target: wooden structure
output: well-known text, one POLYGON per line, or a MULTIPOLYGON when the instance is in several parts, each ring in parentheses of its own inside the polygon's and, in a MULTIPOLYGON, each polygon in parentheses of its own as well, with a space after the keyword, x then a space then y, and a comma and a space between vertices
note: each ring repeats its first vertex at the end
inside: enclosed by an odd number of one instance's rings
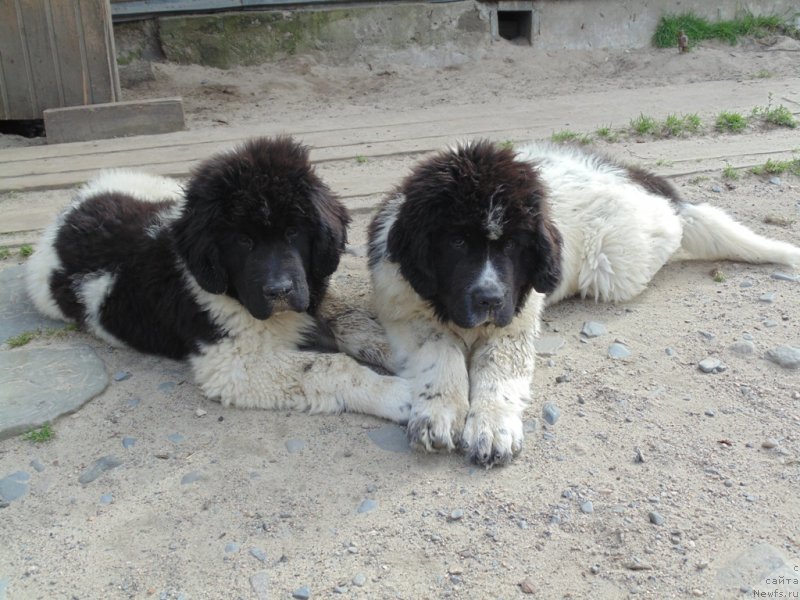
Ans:
POLYGON ((41 119, 44 109, 114 102, 120 100, 120 89, 117 71, 109 0, 1 0, 0 5, 0 119, 41 119))

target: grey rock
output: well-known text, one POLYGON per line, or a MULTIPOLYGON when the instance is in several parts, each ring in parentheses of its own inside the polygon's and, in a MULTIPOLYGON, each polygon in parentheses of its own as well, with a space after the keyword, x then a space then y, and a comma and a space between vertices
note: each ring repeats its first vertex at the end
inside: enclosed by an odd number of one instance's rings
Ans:
POLYGON ((771 274, 771 278, 776 280, 785 281, 796 282, 800 281, 800 276, 796 276, 780 271, 776 271, 771 274))
POLYGON ((114 374, 113 379, 117 382, 121 382, 129 379, 133 376, 130 372, 126 371, 119 371, 114 374))
POLYGON ((292 597, 298 600, 308 600, 311 594, 310 590, 308 586, 303 586, 292 592, 292 597))
POLYGON ((185 439, 183 435, 179 433, 175 432, 168 435, 167 438, 169 441, 177 445, 178 444, 182 443, 185 439))
POLYGON ((107 455, 96 460, 80 475, 78 479, 81 484, 88 484, 96 479, 105 472, 113 469, 121 465, 123 463, 113 455, 107 455))
POLYGON ((102 505, 107 505, 112 503, 113 501, 113 494, 111 493, 106 493, 100 496, 99 503, 102 505))
POLYGON ((32 468, 37 472, 41 472, 45 470, 45 467, 38 458, 33 458, 29 463, 32 468))
POLYGON ((775 185, 781 185, 782 181, 780 177, 776 176, 772 176, 774 177, 770 177, 769 182, 770 184, 775 185))
POLYGON ((778 327, 778 322, 774 320, 770 319, 766 319, 763 321, 763 325, 768 328, 778 327))
POLYGON ((409 453, 411 449, 407 436, 401 427, 394 425, 384 425, 378 428, 368 431, 367 434, 370 440, 383 450, 398 453, 409 453))
POLYGON ((17 500, 26 494, 28 490, 27 480, 20 477, 15 473, 14 473, 0 479, 0 499, 8 503, 17 500))
POLYGON ((172 381, 168 381, 160 383, 157 387, 158 390, 163 393, 168 394, 172 393, 177 387, 177 383, 172 381))
POLYGON ((239 544, 235 542, 229 542, 225 545, 224 552, 227 554, 235 553, 239 552, 240 548, 239 544))
POLYGON ((610 345, 608 349, 608 357, 614 359, 624 359, 630 357, 631 353, 629 349, 624 345, 620 343, 616 342, 610 345))
POLYGON ((269 600, 269 579, 266 571, 259 571, 250 577, 250 584, 258 600, 269 600))
POLYGON ((763 293, 759 298, 760 303, 761 302, 768 303, 772 303, 776 300, 777 296, 778 295, 774 292, 763 293))
POLYGON ((62 329, 66 327, 67 323, 50 319, 41 315, 27 296, 24 279, 25 268, 21 265, 7 268, 0 270, 0 345, 8 339, 25 332, 49 329, 62 329))
POLYGON ((711 186, 711 191, 717 193, 721 193, 722 191, 722 190, 721 186, 715 184, 711 186))
POLYGON ((135 398, 130 398, 127 402, 128 407, 133 408, 137 408, 141 401, 141 399, 137 397, 133 397, 135 398))
POLYGON ((773 449, 777 447, 778 445, 778 441, 773 438, 768 438, 762 442, 761 447, 765 449, 773 449))
POLYGON ((702 360, 698 363, 698 367, 702 372, 707 373, 718 373, 726 370, 727 367, 718 359, 711 357, 702 360))
POLYGON ((563 338, 556 336, 542 336, 535 340, 534 345, 537 354, 541 356, 552 356, 557 354, 558 350, 562 348, 565 344, 565 340, 563 338))
POLYGON ((363 573, 359 573, 354 576, 352 580, 352 584, 358 587, 362 587, 365 585, 366 581, 366 577, 363 573))
POLYGON ((136 438, 130 437, 123 437, 121 441, 123 448, 128 449, 132 448, 136 443, 136 438))
POLYGON ((450 514, 448 518, 448 520, 452 521, 456 521, 462 519, 464 515, 464 511, 461 509, 454 509, 450 514))
POLYGON ((715 339, 716 335, 712 332, 705 331, 703 330, 699 330, 698 333, 703 339, 707 341, 711 341, 715 339))
POLYGON ((715 411, 709 409, 704 412, 705 415, 709 417, 714 417, 715 415, 715 411))
POLYGON ((181 480, 181 484, 184 485, 190 484, 195 482, 205 480, 205 476, 201 472, 197 471, 192 471, 187 473, 183 476, 181 480))
POLYGON ((592 514, 594 509, 593 508, 593 502, 590 500, 586 500, 588 501, 583 502, 580 507, 581 511, 585 514, 592 514))
POLYGON ((4 578, 0 580, 0 600, 6 600, 6 592, 9 584, 9 580, 4 578))
POLYGON ((784 368, 793 369, 800 367, 800 348, 788 346, 778 346, 778 347, 771 349, 766 352, 765 357, 772 362, 779 365, 784 368))
POLYGON ((336 594, 345 594, 348 592, 348 588, 349 587, 345 586, 338 585, 333 588, 333 592, 336 594))
POLYGON ((675 350, 671 347, 667 347, 665 350, 665 354, 670 357, 675 355, 675 350))
POLYGON ((593 338, 598 337, 607 333, 607 327, 602 323, 594 321, 586 321, 583 325, 580 334, 587 338, 593 338))
POLYGON ((357 513, 366 513, 371 511, 377 508, 378 504, 377 500, 369 499, 364 499, 360 504, 357 509, 357 513))
POLYGON ((653 524, 659 526, 663 525, 665 521, 664 517, 659 513, 655 511, 651 511, 648 515, 649 521, 653 524))
POLYGON ((748 340, 743 340, 734 343, 728 348, 733 352, 739 354, 745 355, 749 355, 753 354, 755 350, 755 346, 753 342, 748 340))
POLYGON ((249 554, 261 562, 265 562, 267 558, 266 552, 262 548, 254 547, 249 550, 249 554))
POLYGON ((553 425, 557 422, 561 414, 560 410, 554 403, 548 402, 544 402, 542 409, 542 417, 548 424, 553 425))
POLYGON ((289 454, 293 454, 299 452, 306 446, 306 442, 301 439, 290 439, 285 442, 285 446, 289 454))
POLYGON ((54 421, 61 415, 74 412, 89 400, 102 392, 110 383, 104 364, 89 346, 79 345, 65 348, 21 348, 0 352, 0 440, 7 438, 54 421))
POLYGON ((740 284, 740 288, 748 288, 752 287, 756 283, 753 279, 749 278, 745 277, 740 284))

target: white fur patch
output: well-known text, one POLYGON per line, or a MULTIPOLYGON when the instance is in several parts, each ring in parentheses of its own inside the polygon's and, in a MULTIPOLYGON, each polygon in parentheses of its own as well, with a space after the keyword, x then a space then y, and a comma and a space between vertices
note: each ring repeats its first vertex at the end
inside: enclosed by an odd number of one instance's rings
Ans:
POLYGON ((116 277, 111 273, 103 272, 86 275, 76 286, 75 293, 83 305, 86 313, 85 324, 96 335, 113 346, 124 348, 125 344, 105 329, 100 322, 100 315, 103 304, 113 288, 116 277))
POLYGON ((50 285, 50 281, 53 273, 61 269, 61 262, 54 247, 58 231, 63 222, 63 215, 46 229, 37 245, 33 254, 27 262, 25 275, 27 292, 37 309, 43 314, 53 319, 68 320, 59 308, 52 295, 50 285))
POLYGON ((496 196, 503 191, 503 186, 499 186, 495 191, 489 201, 489 207, 487 211, 485 226, 488 239, 494 241, 502 237, 505 223, 505 208, 503 204, 495 201, 496 196))

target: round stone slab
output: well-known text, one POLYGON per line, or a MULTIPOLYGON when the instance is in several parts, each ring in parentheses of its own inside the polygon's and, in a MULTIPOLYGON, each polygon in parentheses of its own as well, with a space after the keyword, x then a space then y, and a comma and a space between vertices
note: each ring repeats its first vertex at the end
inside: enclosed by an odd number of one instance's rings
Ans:
POLYGON ((67 326, 67 323, 50 319, 39 314, 27 295, 24 280, 24 266, 14 266, 0 270, 0 343, 23 332, 34 331, 41 329, 61 329, 67 326))
POLYGON ((52 421, 61 415, 73 412, 89 400, 104 391, 110 382, 104 363, 91 348, 85 345, 78 345, 67 348, 23 348, 0 352, 0 441, 52 421))

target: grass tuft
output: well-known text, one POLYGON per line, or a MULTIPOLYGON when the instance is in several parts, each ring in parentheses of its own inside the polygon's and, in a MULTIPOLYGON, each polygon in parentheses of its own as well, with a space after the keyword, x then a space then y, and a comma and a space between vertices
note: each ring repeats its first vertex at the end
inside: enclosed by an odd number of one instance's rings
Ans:
POLYGON ((763 37, 769 34, 778 33, 793 34, 793 27, 780 17, 775 15, 763 16, 756 16, 751 13, 746 13, 736 19, 716 22, 711 22, 690 12, 677 15, 666 15, 661 18, 652 39, 653 45, 660 48, 669 48, 677 46, 680 31, 684 31, 688 37, 690 48, 700 41, 714 39, 725 41, 733 45, 742 37, 748 36, 755 37, 763 37))
POLYGON ((37 429, 32 429, 24 434, 24 439, 36 443, 41 443, 49 441, 56 435, 52 427, 49 423, 45 423, 43 426, 37 429))
POLYGON ((5 343, 11 348, 15 348, 23 346, 27 344, 35 338, 37 332, 27 331, 11 337, 7 339, 5 343))
POLYGON ((27 258, 32 255, 34 251, 33 246, 32 246, 28 244, 27 244, 20 246, 19 253, 23 258, 27 258))
POLYGON ((729 180, 738 180, 740 175, 738 171, 728 163, 723 170, 722 177, 729 180))
POLYGON ((720 269, 716 268, 711 271, 711 275, 714 282, 721 283, 727 280, 727 276, 720 269))
POLYGON ((769 159, 762 165, 751 168, 751 173, 758 175, 777 175, 787 173, 798 176, 800 176, 800 158, 790 159, 792 160, 781 161, 769 159))
POLYGON ((498 147, 501 149, 508 150, 513 150, 514 148, 514 142, 511 140, 505 140, 503 141, 498 143, 498 147))
POLYGON ((0 247, 0 260, 4 260, 11 256, 11 251, 9 248, 5 247, 0 247))
POLYGON ((362 155, 358 155, 355 157, 355 161, 359 164, 364 164, 368 162, 368 160, 366 156, 362 155))
POLYGON ((654 134, 659 128, 658 123, 654 118, 640 113, 639 117, 634 119, 629 123, 634 132, 640 135, 654 134))
POLYGON ((738 133, 744 130, 747 126, 747 118, 739 113, 724 111, 718 115, 715 122, 715 127, 718 131, 723 132, 738 133))

